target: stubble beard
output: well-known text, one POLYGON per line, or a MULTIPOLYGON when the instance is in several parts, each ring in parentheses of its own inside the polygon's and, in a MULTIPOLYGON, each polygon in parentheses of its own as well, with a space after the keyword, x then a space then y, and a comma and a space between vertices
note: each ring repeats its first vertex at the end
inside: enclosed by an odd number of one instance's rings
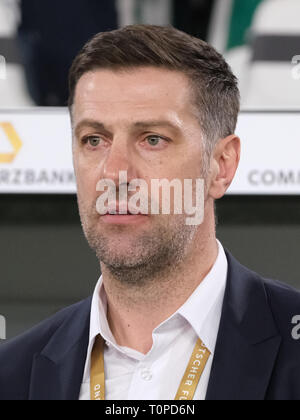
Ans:
POLYGON ((132 235, 132 239, 126 237, 126 248, 122 244, 122 238, 125 235, 131 235, 131 231, 135 227, 119 226, 112 226, 108 229, 101 224, 97 213, 87 208, 82 201, 78 198, 79 207, 82 227, 86 238, 91 248, 95 253, 101 264, 103 264, 113 278, 118 281, 121 285, 140 289, 151 287, 157 278, 161 283, 164 279, 169 279, 172 272, 175 272, 185 259, 187 252, 196 232, 196 226, 189 226, 185 224, 185 215, 168 216, 153 216, 157 219, 152 223, 151 229, 146 231, 142 229, 139 235, 132 235))

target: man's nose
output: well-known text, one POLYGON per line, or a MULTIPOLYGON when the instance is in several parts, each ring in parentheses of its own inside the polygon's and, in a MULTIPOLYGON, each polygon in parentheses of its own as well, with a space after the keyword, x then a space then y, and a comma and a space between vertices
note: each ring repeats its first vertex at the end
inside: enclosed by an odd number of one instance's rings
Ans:
POLYGON ((133 154, 128 145, 126 141, 119 141, 115 140, 112 144, 104 162, 103 168, 103 172, 102 177, 114 181, 117 186, 118 184, 120 171, 127 173, 127 178, 129 182, 131 178, 132 179, 137 177, 133 154))

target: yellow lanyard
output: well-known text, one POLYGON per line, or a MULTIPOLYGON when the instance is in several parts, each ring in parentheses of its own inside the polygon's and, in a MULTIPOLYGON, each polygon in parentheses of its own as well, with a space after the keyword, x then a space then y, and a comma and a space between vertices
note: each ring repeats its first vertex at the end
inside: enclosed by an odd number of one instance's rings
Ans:
MULTIPOLYGON (((199 338, 198 339, 181 382, 174 400, 193 400, 194 395, 198 384, 207 363, 210 353, 209 351, 199 338)), ((105 385, 104 362, 104 341, 100 335, 98 335, 95 340, 91 357, 91 365, 90 394, 91 400, 105 400, 105 385)))

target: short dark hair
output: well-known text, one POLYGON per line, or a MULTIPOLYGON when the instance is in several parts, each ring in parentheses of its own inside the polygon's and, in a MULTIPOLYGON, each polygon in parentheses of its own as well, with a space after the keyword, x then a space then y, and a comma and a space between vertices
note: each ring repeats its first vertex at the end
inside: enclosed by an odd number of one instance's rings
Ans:
POLYGON ((159 67, 182 72, 186 74, 192 83, 195 104, 198 110, 199 120, 206 143, 206 152, 209 156, 217 140, 234 133, 240 106, 240 96, 237 81, 230 68, 222 56, 211 46, 205 42, 189 35, 170 26, 165 27, 150 25, 131 25, 120 29, 108 32, 103 32, 96 35, 86 44, 75 59, 70 70, 69 79, 69 108, 73 105, 77 82, 85 73, 98 69, 107 69, 118 70, 149 66, 159 67))

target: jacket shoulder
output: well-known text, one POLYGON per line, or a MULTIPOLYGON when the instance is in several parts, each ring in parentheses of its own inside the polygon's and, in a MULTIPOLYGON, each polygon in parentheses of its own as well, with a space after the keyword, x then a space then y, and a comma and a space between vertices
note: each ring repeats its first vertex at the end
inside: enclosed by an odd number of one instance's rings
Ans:
POLYGON ((238 292, 242 295, 247 295, 244 303, 254 294, 256 289, 262 289, 265 296, 263 300, 266 302, 271 310, 275 323, 280 327, 284 322, 286 331, 286 323, 288 319, 290 326, 293 317, 300 316, 300 291, 285 283, 277 280, 264 277, 254 271, 243 265, 238 261, 226 250, 226 254, 229 266, 230 275, 236 280, 241 280, 237 283, 235 280, 235 288, 239 287, 238 292))
POLYGON ((268 398, 275 400, 283 399, 286 400, 299 400, 300 396, 299 389, 300 384, 299 380, 300 376, 300 360, 299 356, 300 352, 300 292, 295 289, 275 280, 264 279, 265 288, 270 307, 278 330, 281 337, 281 343, 279 352, 276 361, 276 368, 273 373, 271 383, 268 392, 268 398))
POLYGON ((11 384, 15 386, 14 391, 15 399, 27 399, 27 395, 29 390, 29 385, 33 359, 36 353, 40 353, 50 340, 55 333, 64 323, 68 319, 77 312, 80 307, 90 299, 85 300, 62 309, 52 316, 41 322, 29 330, 14 338, 6 341, 0 345, 0 400, 9 399, 11 384))
POLYGON ((274 318, 282 336, 284 337, 293 338, 292 331, 295 326, 296 317, 300 319, 300 291, 290 286, 279 281, 265 278, 262 278, 265 287, 267 298, 274 318))

